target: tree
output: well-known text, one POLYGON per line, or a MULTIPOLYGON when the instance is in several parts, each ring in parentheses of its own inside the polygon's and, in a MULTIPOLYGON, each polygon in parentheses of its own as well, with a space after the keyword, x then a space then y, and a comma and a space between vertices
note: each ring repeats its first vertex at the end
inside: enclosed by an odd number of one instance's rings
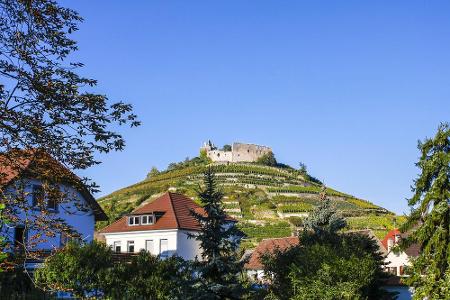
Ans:
POLYGON ((192 211, 191 213, 200 224, 200 232, 196 235, 191 235, 190 238, 194 238, 200 242, 200 246, 202 250, 202 260, 195 263, 195 267, 198 273, 198 280, 195 287, 198 292, 194 299, 240 299, 245 291, 239 280, 239 276, 242 271, 243 264, 237 256, 238 239, 242 233, 228 220, 221 202, 223 195, 217 188, 215 180, 215 175, 209 166, 204 175, 204 188, 198 191, 198 195, 205 211, 203 212, 192 211))
POLYGON ((389 295, 380 289, 381 281, 383 277, 383 259, 375 241, 366 235, 357 233, 343 234, 339 232, 345 225, 345 221, 337 213, 326 196, 324 187, 321 197, 323 201, 321 205, 313 211, 305 221, 305 227, 299 238, 300 242, 299 246, 292 247, 283 252, 276 250, 274 254, 263 256, 265 271, 272 283, 269 287, 267 299, 389 299, 389 295))
MULTIPOLYGON (((8 167, 9 172, 21 172, 24 160, 30 159, 34 154, 34 148, 44 151, 71 170, 85 169, 100 162, 93 157, 96 152, 106 153, 124 148, 125 142, 122 135, 112 130, 118 125, 129 124, 133 126, 139 125, 131 106, 122 102, 111 103, 105 95, 96 94, 92 89, 97 84, 96 80, 80 76, 77 72, 84 64, 68 59, 77 49, 76 41, 71 38, 71 34, 77 30, 82 19, 77 12, 61 6, 54 0, 0 0, 0 155, 0 203, 7 205, 0 222, 16 222, 22 209, 23 197, 18 193, 16 198, 6 191, 7 186, 1 184, 8 179, 8 173, 4 171, 4 166, 8 167), (18 155, 16 149, 26 150, 18 155)), ((47 167, 48 174, 54 174, 43 179, 44 192, 49 198, 57 193, 61 177, 60 173, 47 167)), ((35 222, 31 220, 33 226, 44 228, 50 227, 44 222, 35 222)), ((93 192, 97 188, 94 182, 90 182, 88 188, 93 192)), ((70 229, 62 222, 59 226, 51 226, 65 230, 70 229)), ((55 202, 59 200, 69 195, 56 195, 55 202)), ((44 210, 43 215, 48 212, 44 210)))
POLYGON ((323 186, 320 195, 321 201, 319 205, 305 220, 304 224, 305 232, 309 231, 313 232, 315 237, 322 239, 325 239, 336 236, 338 231, 346 227, 346 222, 333 206, 330 201, 326 194, 326 188, 327 187, 323 186))
POLYGON ((153 166, 150 171, 147 175, 147 179, 151 178, 159 174, 160 173, 158 169, 157 168, 153 166))
POLYGON ((96 297, 103 294, 107 290, 108 286, 105 279, 113 265, 112 253, 111 249, 104 244, 95 241, 89 244, 80 245, 72 241, 65 247, 54 255, 47 258, 41 268, 37 268, 35 274, 36 285, 48 292, 61 291, 65 291, 70 292, 77 297, 83 298, 89 295, 96 297))
POLYGON ((260 164, 268 166, 277 166, 277 164, 278 164, 274 154, 271 151, 267 153, 258 158, 256 161, 257 164, 260 164))
POLYGON ((225 144, 222 149, 224 151, 232 151, 232 146, 228 144, 225 144))
POLYGON ((299 172, 303 175, 307 175, 307 168, 306 164, 302 163, 303 162, 299 162, 299 172))
POLYGON ((450 295, 450 212, 449 204, 450 198, 450 127, 447 122, 439 126, 436 135, 432 138, 428 138, 418 144, 421 156, 417 165, 420 169, 420 174, 412 186, 413 196, 407 201, 412 210, 401 230, 405 232, 409 232, 409 236, 401 242, 403 247, 407 247, 413 243, 421 245, 421 251, 418 257, 412 261, 412 267, 406 270, 411 276, 404 281, 415 289, 414 299, 448 299, 450 295))
POLYGON ((113 299, 123 299, 127 298, 140 299, 153 299, 157 300, 162 299, 172 300, 181 299, 190 299, 193 292, 191 287, 192 279, 192 270, 189 263, 179 257, 173 256, 163 259, 142 250, 138 255, 132 258, 130 263, 122 263, 115 266, 110 274, 108 282, 108 288, 106 294, 113 299))

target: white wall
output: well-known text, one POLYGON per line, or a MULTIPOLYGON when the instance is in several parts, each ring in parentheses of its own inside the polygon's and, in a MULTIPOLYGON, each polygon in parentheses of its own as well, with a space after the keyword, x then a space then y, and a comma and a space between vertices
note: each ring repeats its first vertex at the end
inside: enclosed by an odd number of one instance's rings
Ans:
POLYGON ((150 253, 157 255, 161 254, 159 249, 161 239, 168 239, 168 250, 167 255, 177 255, 187 260, 193 260, 196 256, 201 260, 201 252, 199 242, 193 238, 189 239, 188 236, 189 231, 175 229, 161 230, 141 231, 133 232, 109 233, 104 233, 107 245, 113 247, 115 242, 121 242, 121 253, 127 253, 127 241, 134 241, 135 249, 135 253, 139 252, 141 249, 145 249, 146 240, 153 240, 154 248, 150 250, 150 253))
MULTIPOLYGON (((73 201, 68 203, 62 203, 58 204, 58 211, 54 213, 54 217, 63 219, 77 231, 85 242, 92 242, 95 228, 95 218, 92 210, 82 195, 76 190, 71 187, 65 185, 61 185, 61 189, 64 193, 68 193, 73 201), (78 210, 74 205, 76 202, 84 204, 88 208, 86 212, 78 210)), ((54 237, 44 236, 42 237, 47 240, 38 244, 33 249, 49 249, 59 248, 61 244, 61 238, 59 234, 54 237)), ((33 179, 28 180, 24 180, 26 199, 31 209, 32 206, 32 197, 33 185, 39 185, 41 181, 33 179)), ((30 209, 30 210, 26 212, 22 211, 19 215, 20 220, 24 221, 27 220, 33 221, 40 214, 39 210, 30 209)), ((1 234, 12 241, 14 238, 14 226, 9 227, 7 224, 2 230, 1 234)), ((37 231, 28 230, 28 241, 31 236, 37 233, 37 231)), ((14 189, 11 185, 7 191, 14 197, 14 189)), ((50 232, 54 232, 52 229, 50 232)))
POLYGON ((202 252, 200 246, 200 242, 198 241, 194 238, 188 238, 188 234, 191 233, 191 234, 195 234, 196 232, 191 231, 179 230, 178 233, 178 245, 177 254, 185 259, 192 260, 196 258, 197 256, 198 260, 202 260, 201 256, 202 252))
POLYGON ((410 265, 410 262, 408 257, 406 253, 405 252, 401 252, 397 254, 392 251, 391 252, 390 251, 385 259, 386 264, 387 262, 386 268, 390 268, 394 267, 397 268, 396 275, 401 277, 400 272, 400 266, 404 267, 410 265))
POLYGON ((134 241, 135 254, 142 249, 146 250, 145 249, 146 240, 153 240, 154 249, 149 249, 151 254, 157 255, 161 254, 160 251, 160 239, 168 239, 168 251, 162 255, 175 255, 177 248, 177 229, 171 229, 169 230, 163 230, 141 231, 132 232, 110 233, 104 233, 107 245, 113 247, 114 242, 121 242, 121 252, 126 254, 127 250, 127 241, 134 241))

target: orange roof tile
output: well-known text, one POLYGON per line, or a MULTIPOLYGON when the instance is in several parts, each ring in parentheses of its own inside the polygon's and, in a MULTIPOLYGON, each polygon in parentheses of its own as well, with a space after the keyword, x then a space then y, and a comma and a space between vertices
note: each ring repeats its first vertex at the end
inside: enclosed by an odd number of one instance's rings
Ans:
MULTIPOLYGON (((405 238, 409 235, 406 233, 401 233, 399 229, 396 228, 389 231, 381 242, 383 246, 387 251, 388 247, 388 240, 392 238, 395 242, 395 236, 400 234, 401 238, 405 238)), ((419 255, 420 251, 420 246, 417 244, 413 244, 403 251, 407 254, 407 255, 412 257, 416 257, 419 255)))
POLYGON ((280 251, 285 251, 291 247, 299 245, 299 239, 296 235, 295 237, 290 237, 269 239, 265 239, 261 241, 251 255, 249 261, 245 264, 244 268, 251 270, 260 270, 264 269, 261 259, 264 254, 273 254, 277 248, 280 251))
MULTIPOLYGON (((101 230, 100 233, 126 232, 155 230, 174 229, 182 229, 198 231, 200 227, 197 221, 191 213, 193 211, 200 213, 204 212, 203 208, 197 204, 191 199, 184 195, 170 192, 166 192, 162 196, 147 204, 134 210, 130 215, 138 215, 156 213, 157 215, 161 215, 154 224, 149 225, 129 226, 127 220, 128 216, 125 216, 101 230)), ((227 220, 232 221, 236 221, 228 216, 227 220)))

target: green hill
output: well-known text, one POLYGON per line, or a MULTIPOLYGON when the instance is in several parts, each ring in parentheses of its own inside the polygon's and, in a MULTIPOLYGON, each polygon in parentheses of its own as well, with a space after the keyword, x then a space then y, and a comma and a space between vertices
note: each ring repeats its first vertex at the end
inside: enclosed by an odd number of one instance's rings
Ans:
MULTIPOLYGON (((223 200, 227 213, 239 220, 239 226, 248 236, 245 246, 251 246, 263 238, 289 236, 301 223, 302 219, 321 201, 319 195, 322 187, 315 178, 285 165, 279 164, 275 167, 249 163, 210 163, 204 158, 198 157, 178 164, 171 164, 167 170, 163 172, 152 171, 147 179, 101 198, 98 201, 110 217, 110 222, 115 220, 142 204, 151 201, 164 192, 170 189, 183 193, 195 199, 198 186, 202 179, 202 175, 207 166, 211 166, 216 174, 217 180, 224 192, 225 196, 223 200)), ((403 217, 398 217, 385 209, 370 202, 328 187, 326 193, 338 210, 348 219, 348 230, 365 229, 370 228, 380 237, 384 236, 387 231, 403 221, 403 217)), ((107 224, 103 223, 100 227, 107 224)))

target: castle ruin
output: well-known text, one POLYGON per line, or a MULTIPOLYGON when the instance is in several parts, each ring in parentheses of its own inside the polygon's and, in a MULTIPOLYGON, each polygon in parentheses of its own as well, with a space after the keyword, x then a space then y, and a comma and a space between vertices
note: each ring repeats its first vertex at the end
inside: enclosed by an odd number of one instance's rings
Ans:
POLYGON ((234 142, 231 147, 231 151, 219 149, 210 141, 204 143, 200 150, 205 151, 208 157, 214 162, 255 162, 257 159, 266 154, 272 152, 272 149, 269 147, 260 145, 243 143, 234 142))

